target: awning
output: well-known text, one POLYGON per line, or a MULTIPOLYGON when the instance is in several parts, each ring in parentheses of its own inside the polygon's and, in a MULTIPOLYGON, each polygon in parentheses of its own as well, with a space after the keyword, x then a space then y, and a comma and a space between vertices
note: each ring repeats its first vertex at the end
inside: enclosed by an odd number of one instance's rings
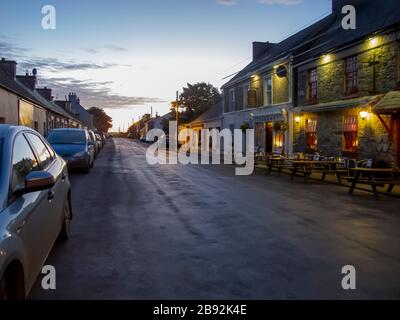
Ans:
POLYGON ((374 106, 374 113, 381 114, 391 114, 400 111, 400 91, 392 91, 388 93, 374 106))
POLYGON ((325 112, 334 111, 351 108, 359 107, 363 107, 372 103, 375 103, 379 98, 379 96, 369 96, 365 97, 357 98, 354 99, 344 100, 326 103, 316 104, 318 105, 303 106, 298 108, 294 108, 294 112, 325 112))

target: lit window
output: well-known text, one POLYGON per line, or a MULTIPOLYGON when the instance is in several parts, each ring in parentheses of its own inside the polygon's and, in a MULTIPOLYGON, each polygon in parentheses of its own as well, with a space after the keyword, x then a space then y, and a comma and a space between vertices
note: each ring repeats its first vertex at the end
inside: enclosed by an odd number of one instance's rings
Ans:
POLYGON ((344 151, 348 151, 353 152, 357 151, 358 143, 358 116, 345 116, 344 121, 344 125, 343 129, 344 135, 344 151))
POLYGON ((306 142, 307 150, 310 151, 316 151, 317 147, 317 119, 308 119, 307 118, 305 131, 306 135, 306 142))

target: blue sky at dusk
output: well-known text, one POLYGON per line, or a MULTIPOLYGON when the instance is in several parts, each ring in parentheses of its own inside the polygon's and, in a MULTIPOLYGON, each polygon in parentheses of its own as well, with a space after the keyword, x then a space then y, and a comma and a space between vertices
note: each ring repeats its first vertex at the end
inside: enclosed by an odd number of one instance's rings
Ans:
POLYGON ((80 96, 85 107, 97 106, 104 107, 114 120, 114 129, 122 128, 145 112, 149 112, 152 105, 154 111, 163 114, 169 111, 169 101, 174 100, 175 90, 179 90, 188 82, 206 81, 219 87, 225 82, 224 77, 237 71, 250 61, 252 41, 265 41, 278 42, 331 11, 331 0, 183 0, 147 1, 117 0, 112 1, 100 0, 51 0, 45 1, 27 0, 0 0, 0 56, 18 60, 20 73, 35 66, 39 69, 40 84, 55 88, 56 97, 60 99, 70 91, 76 91, 80 96), (44 5, 52 5, 56 8, 57 30, 43 30, 41 26, 42 15, 41 10, 44 5))

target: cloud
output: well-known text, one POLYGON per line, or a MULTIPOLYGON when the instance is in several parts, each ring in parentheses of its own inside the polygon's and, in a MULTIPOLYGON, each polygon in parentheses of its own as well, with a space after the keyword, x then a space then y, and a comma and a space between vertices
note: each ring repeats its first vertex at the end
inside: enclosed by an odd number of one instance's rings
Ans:
POLYGON ((264 4, 274 4, 291 5, 295 5, 300 3, 304 1, 302 0, 258 0, 259 3, 264 4))
POLYGON ((84 51, 89 53, 92 54, 97 54, 98 52, 98 50, 91 48, 84 48, 81 50, 85 50, 84 51))
POLYGON ((106 63, 100 64, 88 62, 62 61, 56 58, 29 58, 23 57, 18 62, 18 68, 24 70, 29 70, 35 68, 39 69, 43 69, 51 72, 68 71, 88 70, 103 69, 112 68, 110 67, 118 66, 118 64, 110 63, 106 63))
POLYGON ((4 41, 0 41, 0 56, 5 57, 10 57, 14 56, 18 57, 23 55, 29 51, 31 50, 29 49, 21 47, 20 47, 12 43, 4 41))
POLYGON ((134 106, 140 106, 151 103, 160 103, 165 101, 159 98, 149 97, 128 96, 113 94, 107 86, 113 83, 109 81, 103 82, 99 82, 91 80, 81 80, 70 77, 45 77, 39 79, 39 86, 44 86, 53 89, 53 95, 59 100, 64 100, 64 96, 69 92, 77 92, 83 105, 88 108, 94 106, 106 109, 115 109, 126 108, 134 106))
POLYGON ((108 45, 104 46, 105 48, 110 50, 112 51, 123 52, 128 50, 125 48, 114 45, 108 45))
POLYGON ((230 6, 236 5, 237 3, 237 1, 235 0, 217 0, 217 3, 221 5, 230 6))

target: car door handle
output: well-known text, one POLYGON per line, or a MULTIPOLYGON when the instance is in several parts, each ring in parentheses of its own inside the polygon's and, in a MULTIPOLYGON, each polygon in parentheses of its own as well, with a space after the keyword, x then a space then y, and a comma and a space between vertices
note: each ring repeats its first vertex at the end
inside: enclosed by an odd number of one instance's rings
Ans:
POLYGON ((48 192, 48 200, 52 200, 55 196, 55 192, 51 190, 48 192))

